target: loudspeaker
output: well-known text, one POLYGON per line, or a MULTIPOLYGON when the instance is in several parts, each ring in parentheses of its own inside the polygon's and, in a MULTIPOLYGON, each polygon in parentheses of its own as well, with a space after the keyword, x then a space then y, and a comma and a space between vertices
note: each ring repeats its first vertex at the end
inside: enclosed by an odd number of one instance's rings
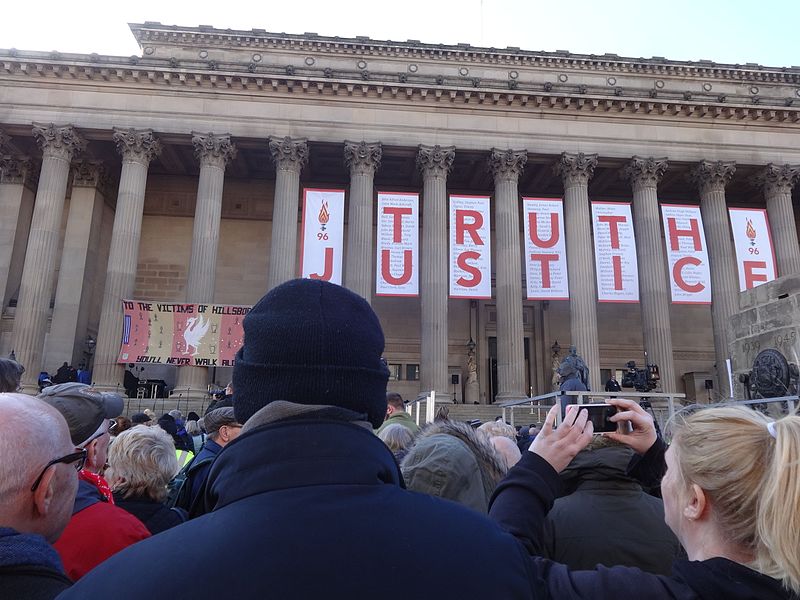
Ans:
POLYGON ((454 385, 458 385, 459 383, 459 377, 461 377, 457 374, 452 374, 451 377, 451 384, 454 385))
POLYGON ((705 389, 708 390, 713 389, 713 380, 707 379, 704 381, 705 389))

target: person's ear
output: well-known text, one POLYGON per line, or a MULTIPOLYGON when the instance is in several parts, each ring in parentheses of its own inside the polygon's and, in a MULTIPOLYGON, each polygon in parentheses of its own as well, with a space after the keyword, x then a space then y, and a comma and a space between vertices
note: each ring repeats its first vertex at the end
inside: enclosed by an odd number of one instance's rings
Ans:
POLYGON ((687 519, 693 521, 703 519, 709 505, 708 498, 704 490, 696 484, 692 484, 688 491, 688 501, 683 511, 684 515, 687 519))
POLYGON ((99 440, 95 439, 85 446, 87 451, 86 464, 88 470, 92 470, 98 466, 96 463, 97 457, 97 444, 99 440))
POLYGON ((34 505, 37 512, 40 516, 47 516, 50 510, 51 505, 56 495, 56 470, 59 465, 54 465, 45 472, 41 480, 39 485, 34 493, 34 505))

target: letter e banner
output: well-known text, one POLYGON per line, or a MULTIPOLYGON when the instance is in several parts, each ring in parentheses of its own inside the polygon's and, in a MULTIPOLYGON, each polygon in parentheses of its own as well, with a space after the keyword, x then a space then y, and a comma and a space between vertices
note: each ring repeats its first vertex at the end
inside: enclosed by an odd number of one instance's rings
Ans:
POLYGON ((774 253, 766 210, 762 209, 728 208, 736 255, 739 278, 739 286, 741 292, 773 280, 777 277, 774 253))

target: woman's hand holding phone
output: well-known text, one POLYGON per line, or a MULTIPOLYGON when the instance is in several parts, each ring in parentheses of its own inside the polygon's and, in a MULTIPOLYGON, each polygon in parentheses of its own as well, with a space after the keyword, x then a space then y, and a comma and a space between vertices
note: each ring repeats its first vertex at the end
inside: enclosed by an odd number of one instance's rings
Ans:
POLYGON ((608 399, 608 403, 617 407, 619 412, 609 418, 612 422, 629 421, 633 430, 627 433, 613 432, 606 432, 604 435, 631 448, 636 452, 643 455, 650 449, 657 439, 657 434, 652 416, 643 409, 636 401, 618 398, 608 399))
POLYGON ((593 428, 592 423, 588 421, 588 413, 584 408, 576 414, 573 406, 568 406, 566 416, 560 425, 555 429, 553 427, 560 409, 560 404, 556 403, 548 413, 542 429, 530 446, 529 451, 536 453, 543 458, 558 472, 562 471, 570 463, 577 453, 588 445, 592 438, 593 428))

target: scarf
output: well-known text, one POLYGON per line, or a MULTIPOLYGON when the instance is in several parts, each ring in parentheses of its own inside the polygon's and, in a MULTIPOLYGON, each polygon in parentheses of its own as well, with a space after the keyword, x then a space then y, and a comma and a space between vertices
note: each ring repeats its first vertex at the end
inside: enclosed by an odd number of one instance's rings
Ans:
POLYGON ((103 497, 105 501, 113 505, 114 503, 113 495, 109 485, 102 476, 89 471, 83 468, 79 473, 79 479, 87 482, 95 486, 103 497))

